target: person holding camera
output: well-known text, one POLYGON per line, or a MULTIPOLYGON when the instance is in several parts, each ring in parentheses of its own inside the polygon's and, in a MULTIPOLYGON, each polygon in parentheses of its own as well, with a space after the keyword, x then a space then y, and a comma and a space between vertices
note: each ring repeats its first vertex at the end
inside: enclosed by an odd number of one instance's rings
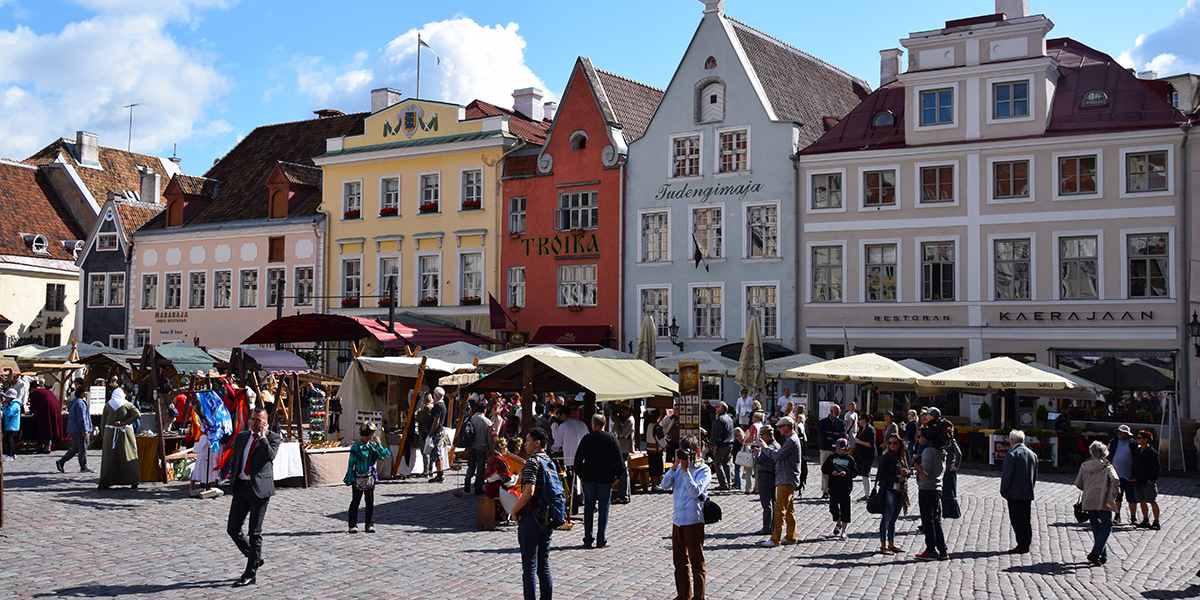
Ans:
POLYGON ((672 492, 673 500, 672 531, 672 549, 677 600, 703 600, 705 595, 706 575, 706 566, 703 554, 704 532, 704 505, 707 498, 712 476, 710 470, 703 460, 698 459, 699 442, 694 436, 681 439, 675 454, 675 464, 663 477, 660 488, 672 492))

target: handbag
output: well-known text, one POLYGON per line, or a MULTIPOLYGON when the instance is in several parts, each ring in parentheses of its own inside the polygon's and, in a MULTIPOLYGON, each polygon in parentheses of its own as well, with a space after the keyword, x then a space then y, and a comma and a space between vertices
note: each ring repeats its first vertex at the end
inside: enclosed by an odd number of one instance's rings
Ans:
POLYGON ((1089 512, 1084 510, 1082 503, 1083 495, 1081 492, 1079 501, 1074 504, 1073 507, 1074 517, 1078 523, 1087 523, 1090 519, 1089 512))
POLYGON ((735 457, 735 464, 740 467, 754 467, 754 456, 751 450, 744 448, 738 452, 735 457))
POLYGON ((706 498, 703 507, 704 524, 711 525, 720 522, 722 519, 722 510, 719 505, 710 499, 706 498))
POLYGON ((883 514, 884 510, 884 497, 880 493, 877 480, 876 480, 868 497, 866 509, 869 514, 883 514))

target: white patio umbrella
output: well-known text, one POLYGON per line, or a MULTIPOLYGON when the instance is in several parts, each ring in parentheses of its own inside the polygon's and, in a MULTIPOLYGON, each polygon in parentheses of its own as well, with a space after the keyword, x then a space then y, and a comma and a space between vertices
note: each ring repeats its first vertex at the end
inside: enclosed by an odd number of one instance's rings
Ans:
POLYGON ((644 361, 651 365, 655 365, 657 338, 657 330, 656 325, 652 317, 648 315, 643 318, 640 327, 636 350, 635 357, 644 361))
POLYGON ((444 345, 422 350, 419 355, 456 363, 472 363, 475 358, 484 359, 495 355, 496 353, 467 342, 457 341, 444 345))
POLYGON ((732 376, 738 370, 738 363, 712 351, 692 351, 659 358, 655 361, 654 366, 664 373, 672 374, 678 372, 678 362, 683 361, 694 361, 699 363, 700 373, 706 375, 732 376))
POLYGON ((1072 390, 1079 386, 1063 376, 1019 362, 1009 357, 1001 356, 947 370, 921 379, 919 383, 920 387, 978 393, 995 390, 1009 390, 1041 393, 1059 390, 1072 390))
POLYGON ((867 383, 902 384, 915 385, 923 378, 919 373, 895 361, 874 353, 865 353, 826 361, 787 370, 782 373, 781 378, 860 384, 867 383))
POLYGON ((527 346, 496 354, 480 360, 478 364, 482 367, 501 367, 513 362, 526 355, 560 357, 580 357, 581 354, 553 345, 539 345, 537 346, 527 346))
POLYGON ((1099 399, 1105 394, 1111 392, 1110 388, 1078 376, 1038 362, 1031 362, 1029 366, 1064 377, 1076 384, 1076 388, 1069 390, 1055 390, 1051 392, 1042 392, 1042 395, 1050 397, 1084 400, 1094 400, 1099 399))

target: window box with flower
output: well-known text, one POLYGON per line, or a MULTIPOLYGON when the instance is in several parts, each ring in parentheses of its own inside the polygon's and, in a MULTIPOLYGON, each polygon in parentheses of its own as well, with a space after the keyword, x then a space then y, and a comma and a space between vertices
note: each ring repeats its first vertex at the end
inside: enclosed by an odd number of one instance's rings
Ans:
POLYGON ((360 305, 360 298, 356 296, 346 296, 341 299, 341 308, 358 308, 360 305))
POLYGON ((468 296, 460 299, 460 305, 481 305, 481 298, 478 296, 468 296))
POLYGON ((438 299, 435 297, 425 297, 420 299, 419 304, 420 307, 434 307, 438 306, 438 299))
POLYGON ((392 304, 392 299, 388 296, 383 296, 378 298, 377 305, 379 307, 390 307, 392 304))
POLYGON ((439 203, 436 201, 425 201, 420 204, 419 211, 420 214, 428 214, 435 213, 439 212, 439 203))
POLYGON ((358 220, 361 216, 361 210, 346 210, 343 214, 343 220, 358 220))
POLYGON ((393 217, 398 216, 399 212, 397 207, 385 207, 380 209, 379 214, 380 217, 393 217))
POLYGON ((472 210, 481 210, 482 206, 482 202, 481 199, 476 198, 474 199, 467 199, 463 200, 461 210, 465 211, 472 210))

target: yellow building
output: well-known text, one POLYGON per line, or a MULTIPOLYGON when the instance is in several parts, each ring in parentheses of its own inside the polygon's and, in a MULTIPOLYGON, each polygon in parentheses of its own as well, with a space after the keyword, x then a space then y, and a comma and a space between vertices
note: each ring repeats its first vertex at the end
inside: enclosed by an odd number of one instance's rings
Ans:
POLYGON ((389 286, 395 287, 398 308, 424 316, 438 317, 472 331, 487 329, 487 294, 496 294, 499 259, 497 242, 504 210, 499 200, 501 157, 523 148, 543 144, 549 123, 544 111, 553 109, 552 103, 542 104, 540 91, 529 89, 514 91, 515 111, 476 100, 465 106, 428 100, 401 99, 397 91, 384 88, 372 91, 372 113, 365 118, 363 134, 327 139, 327 152, 313 161, 323 169, 322 210, 327 216, 326 289, 331 312, 359 315, 378 315, 386 311, 389 286))

